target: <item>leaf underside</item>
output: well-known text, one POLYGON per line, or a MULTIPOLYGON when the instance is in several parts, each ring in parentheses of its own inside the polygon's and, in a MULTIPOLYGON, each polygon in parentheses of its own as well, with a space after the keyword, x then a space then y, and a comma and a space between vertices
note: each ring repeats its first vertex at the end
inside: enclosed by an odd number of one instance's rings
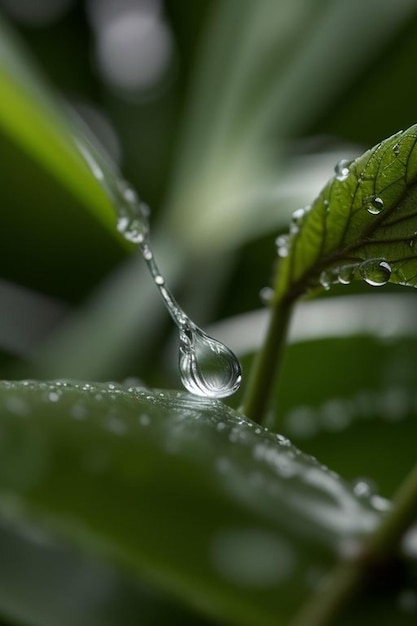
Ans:
POLYGON ((327 287, 334 283, 347 283, 356 278, 366 279, 368 269, 372 285, 372 271, 377 274, 375 284, 384 284, 388 282, 417 287, 417 258, 414 246, 417 235, 417 124, 404 131, 399 132, 378 144, 351 163, 340 163, 336 168, 335 176, 330 180, 310 207, 295 213, 289 236, 278 251, 282 257, 279 264, 276 289, 276 296, 278 300, 287 294, 294 297, 320 285, 327 287))

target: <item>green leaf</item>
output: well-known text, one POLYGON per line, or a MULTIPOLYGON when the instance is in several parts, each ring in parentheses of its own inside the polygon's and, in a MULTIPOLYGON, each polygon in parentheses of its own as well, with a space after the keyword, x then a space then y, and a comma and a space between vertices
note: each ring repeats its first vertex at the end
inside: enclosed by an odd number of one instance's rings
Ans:
POLYGON ((115 384, 39 383, 29 381, 0 383, 0 513, 15 523, 40 525, 45 533, 57 533, 116 564, 135 578, 143 579, 163 588, 206 613, 241 624, 285 624, 311 591, 311 580, 332 568, 342 545, 373 530, 382 515, 370 499, 355 496, 351 487, 310 457, 303 455, 283 438, 257 426, 218 401, 201 399, 184 393, 129 390, 115 384))
POLYGON ((320 285, 327 287, 334 283, 346 284, 355 279, 361 279, 375 287, 390 282, 417 287, 417 259, 414 247, 417 230, 417 213, 415 208, 417 200, 417 153, 416 149, 417 125, 404 132, 400 132, 385 140, 351 163, 341 162, 336 166, 335 175, 328 183, 311 206, 294 214, 289 237, 279 241, 278 254, 282 257, 278 269, 275 298, 279 300, 286 295, 292 298, 320 285))
POLYGON ((81 202, 109 227, 114 227, 114 215, 110 203, 76 146, 76 131, 57 102, 57 98, 32 64, 26 57, 26 53, 12 33, 1 19, 0 24, 0 87, 2 96, 0 100, 0 130, 11 138, 35 159, 72 194, 76 196, 81 202))
MULTIPOLYGON (((32 524, 0 519, 0 551, 2 557, 0 561, 0 614, 10 619, 12 624, 35 624, 43 626, 71 626, 75 624, 82 626, 137 626, 139 614, 141 626, 154 626, 158 624, 193 625, 196 621, 192 614, 161 594, 125 576, 119 571, 94 559, 88 554, 60 542, 54 537, 32 524)), ((6 622, 0 621, 1 626, 6 626, 6 622)), ((203 626, 200 617, 198 623, 203 626)))

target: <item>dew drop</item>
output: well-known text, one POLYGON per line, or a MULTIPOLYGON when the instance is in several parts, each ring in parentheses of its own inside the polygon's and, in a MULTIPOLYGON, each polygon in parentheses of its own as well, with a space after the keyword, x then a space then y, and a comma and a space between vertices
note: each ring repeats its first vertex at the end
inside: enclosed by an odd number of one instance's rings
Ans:
POLYGON ((364 498, 369 498, 372 494, 374 490, 374 485, 368 480, 363 478, 359 478, 354 481, 353 485, 353 489, 354 493, 357 497, 364 498))
POLYGON ((348 265, 340 267, 338 273, 338 282, 344 285, 346 285, 350 284, 353 279, 355 271, 355 266, 349 265, 348 265))
POLYGON ((118 189, 120 196, 120 200, 117 206, 117 230, 129 241, 136 244, 140 244, 144 242, 148 233, 148 225, 147 216, 144 210, 144 205, 138 199, 136 192, 127 182, 122 179, 118 181, 118 189))
POLYGON ((398 157, 400 153, 400 148, 399 143, 396 143, 393 147, 392 149, 395 156, 398 157))
POLYGON ((273 298, 274 292, 270 287, 265 287, 263 288, 262 288, 259 295, 262 303, 267 306, 270 304, 273 298))
POLYGON ((160 286, 164 285, 165 281, 164 277, 160 275, 157 275, 154 280, 155 280, 155 283, 160 286))
POLYGON ((320 273, 319 281, 321 285, 325 290, 329 290, 332 283, 332 277, 329 271, 324 271, 320 273))
POLYGON ((349 167, 351 163, 351 161, 344 159, 342 159, 336 164, 335 169, 336 179, 340 181, 342 181, 346 180, 349 174, 349 167))
POLYGON ((369 213, 373 215, 377 215, 380 214, 384 207, 384 204, 383 199, 377 196, 372 196, 369 198, 367 198, 366 203, 366 208, 369 213))
POLYGON ((411 239, 409 242, 410 249, 411 248, 413 248, 415 244, 415 239, 411 239))
POLYGON ((366 283, 372 286, 382 286, 388 283, 390 279, 392 270, 388 262, 380 259, 373 259, 362 262, 359 267, 359 271, 361 276, 366 283))
POLYGON ((241 381, 241 370, 240 365, 236 357, 227 346, 209 336, 187 319, 180 329, 180 356, 179 360, 181 379, 186 389, 192 393, 199 395, 219 398, 231 395, 239 388, 241 381))
POLYGON ((282 258, 288 256, 289 250, 289 236, 287 235, 280 235, 276 240, 275 242, 278 256, 282 258))

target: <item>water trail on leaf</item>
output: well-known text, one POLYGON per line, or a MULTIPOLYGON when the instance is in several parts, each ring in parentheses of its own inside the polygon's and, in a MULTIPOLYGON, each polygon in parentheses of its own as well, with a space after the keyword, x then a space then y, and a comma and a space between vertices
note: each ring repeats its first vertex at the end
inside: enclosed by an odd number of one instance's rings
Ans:
POLYGON ((237 357, 226 345, 204 333, 183 311, 168 288, 164 277, 159 270, 150 242, 149 221, 149 209, 138 197, 133 188, 119 176, 112 165, 93 143, 86 145, 84 141, 76 144, 94 176, 100 183, 110 198, 117 214, 117 229, 129 241, 137 245, 169 313, 178 328, 179 336, 179 367, 181 380, 185 388, 193 394, 215 398, 227 397, 237 391, 241 382, 241 368, 237 357))

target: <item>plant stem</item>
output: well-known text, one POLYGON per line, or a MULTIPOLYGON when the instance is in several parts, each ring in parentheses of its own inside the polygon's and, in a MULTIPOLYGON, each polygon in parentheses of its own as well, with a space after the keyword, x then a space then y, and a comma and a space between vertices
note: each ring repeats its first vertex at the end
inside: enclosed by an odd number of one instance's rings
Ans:
POLYGON ((287 332, 293 304, 293 300, 283 299, 272 304, 271 315, 265 339, 262 347, 255 358, 255 362, 251 371, 247 388, 243 401, 242 412, 250 419, 259 423, 263 423, 265 419, 265 414, 269 404, 274 382, 278 373, 284 351, 287 332))
POLYGON ((360 551, 354 558, 338 564, 330 574, 326 583, 301 610, 290 626, 329 626, 333 621, 343 610, 349 602, 360 590, 362 585, 377 569, 378 564, 385 563, 394 555, 404 534, 417 519, 417 464, 401 485, 394 499, 392 508, 387 514, 373 535, 365 542, 360 551))

